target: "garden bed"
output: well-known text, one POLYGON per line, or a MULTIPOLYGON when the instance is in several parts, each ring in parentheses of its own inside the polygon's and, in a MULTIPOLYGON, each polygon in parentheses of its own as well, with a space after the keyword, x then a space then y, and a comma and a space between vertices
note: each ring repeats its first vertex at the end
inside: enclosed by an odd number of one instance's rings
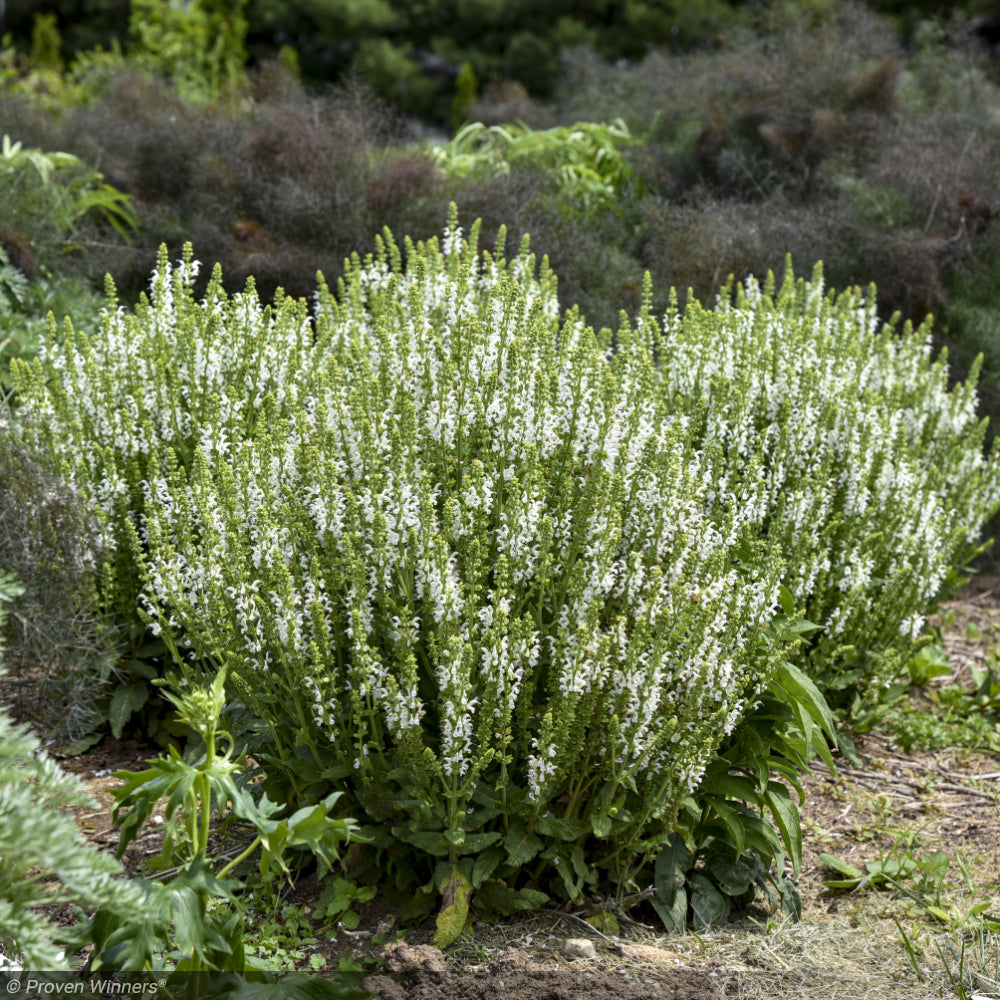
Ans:
MULTIPOLYGON (((990 902, 994 913, 1000 906, 1000 754, 957 748, 905 753, 887 736, 877 732, 858 738, 859 767, 839 758, 836 777, 819 764, 805 784, 803 866, 798 884, 804 906, 800 923, 778 922, 756 908, 726 927, 698 935, 666 937, 656 931, 653 919, 623 924, 620 935, 603 935, 583 920, 584 913, 544 911, 502 923, 478 923, 444 955, 430 946, 434 922, 406 931, 404 943, 397 944, 393 917, 377 899, 359 909, 358 929, 329 931, 302 952, 301 968, 309 969, 309 955, 321 955, 330 970, 348 956, 374 972, 368 984, 387 1000, 411 1000, 441 996, 469 1000, 497 997, 605 1000, 726 996, 744 998, 796 997, 805 1000, 855 1000, 904 995, 920 1000, 939 997, 949 983, 939 946, 954 976, 959 962, 964 919, 977 902, 990 902), (900 892, 870 889, 833 896, 823 883, 834 875, 820 856, 826 853, 857 867, 908 852, 921 859, 941 850, 953 859, 938 890, 938 903, 954 919, 936 922, 921 905, 900 892), (920 982, 902 940, 900 926, 910 941, 925 982, 920 982), (962 856, 970 878, 961 877, 954 855, 962 856)), ((954 673, 933 679, 930 687, 969 682, 969 668, 989 659, 1000 620, 1000 592, 996 578, 980 577, 943 610, 943 638, 954 673)), ((78 821, 93 845, 111 851, 118 840, 111 823, 116 769, 138 770, 158 749, 133 741, 106 740, 79 756, 62 760, 64 768, 81 776, 94 800, 94 808, 79 811, 78 821)), ((124 861, 131 871, 160 851, 155 831, 131 843, 124 861)), ((319 892, 315 878, 300 881, 286 902, 307 909, 319 892)), ((16 676, 4 680, 7 702, 18 688, 16 676)), ((23 688, 13 707, 26 704, 23 688)))

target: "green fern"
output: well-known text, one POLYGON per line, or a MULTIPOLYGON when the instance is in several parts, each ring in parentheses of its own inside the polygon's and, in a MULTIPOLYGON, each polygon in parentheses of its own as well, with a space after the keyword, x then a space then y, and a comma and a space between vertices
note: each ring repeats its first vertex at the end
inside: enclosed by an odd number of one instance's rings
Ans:
MULTIPOLYGON (((11 263, 7 251, 0 245, 0 313, 7 313, 20 310, 28 291, 29 284, 27 279, 23 273, 11 263)), ((2 351, 2 342, 0 342, 0 351, 2 351)))

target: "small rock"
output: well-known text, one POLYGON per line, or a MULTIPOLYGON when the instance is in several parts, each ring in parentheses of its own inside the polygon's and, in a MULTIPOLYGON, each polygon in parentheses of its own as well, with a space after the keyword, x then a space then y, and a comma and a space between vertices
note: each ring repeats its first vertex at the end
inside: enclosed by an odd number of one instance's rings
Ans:
POLYGON ((447 971, 446 963, 442 952, 436 947, 429 945, 421 945, 411 946, 404 943, 390 943, 385 946, 383 971, 390 974, 409 975, 419 972, 429 973, 434 976, 443 978, 447 971))
POLYGON ((593 942, 587 939, 566 939, 563 944, 562 951, 571 958, 596 959, 596 950, 593 942))
POLYGON ((683 962, 683 956, 675 952, 641 944, 622 946, 621 951, 626 956, 640 961, 664 963, 670 963, 683 962))

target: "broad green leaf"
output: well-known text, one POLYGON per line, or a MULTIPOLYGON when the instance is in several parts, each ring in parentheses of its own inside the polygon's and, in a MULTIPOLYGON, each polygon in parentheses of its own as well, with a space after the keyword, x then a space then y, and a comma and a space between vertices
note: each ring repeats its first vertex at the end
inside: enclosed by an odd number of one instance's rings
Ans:
POLYGON ((472 875, 472 884, 475 889, 479 888, 493 873, 506 856, 506 850, 500 845, 489 847, 476 857, 472 875))
POLYGON ((524 865, 534 857, 543 849, 544 843, 540 838, 528 832, 524 824, 518 821, 513 821, 503 842, 506 848, 508 863, 516 867, 520 867, 524 865))
POLYGON ((115 739, 120 739, 125 726, 134 712, 141 708, 148 699, 148 686, 145 681, 140 679, 127 684, 121 683, 115 689, 112 695, 109 713, 109 721, 112 734, 115 739))
POLYGON ((495 880, 488 880, 476 891, 475 904, 477 909, 488 915, 499 916, 509 916, 517 912, 535 909, 549 902, 549 896, 543 892, 529 889, 515 890, 495 880))
POLYGON ((864 877, 865 873, 847 863, 841 861, 831 855, 824 853, 820 853, 820 859, 824 865, 852 879, 858 880, 864 877))
POLYGON ((792 862, 793 877, 797 875, 801 866, 802 840, 799 809, 785 786, 779 782, 771 781, 763 796, 781 834, 784 845, 792 862))
POLYGON ((657 898, 669 909, 673 907, 676 894, 683 891, 687 872, 693 867, 694 857, 679 835, 675 835, 668 846, 664 847, 658 854, 654 864, 654 882, 657 898))
POLYGON ((433 940, 436 947, 443 948, 453 943, 458 938, 465 928, 469 912, 469 899, 472 892, 472 885, 456 868, 444 889, 442 896, 442 907, 436 919, 436 929, 433 940))
POLYGON ((663 901, 659 896, 655 896, 650 900, 651 904, 662 922, 668 934, 683 934, 687 928, 688 897, 685 889, 680 889, 674 893, 673 901, 669 904, 663 901))
POLYGON ((440 857, 446 857, 449 853, 449 848, 443 832, 425 831, 409 831, 398 827, 393 829, 393 835, 405 842, 411 844, 428 853, 440 857))
POLYGON ((693 923, 696 930, 710 928, 719 924, 727 915, 729 908, 729 902, 712 883, 707 875, 696 872, 690 876, 690 902, 693 923))
POLYGON ((589 830, 586 821, 575 819, 565 819, 550 815, 541 817, 535 821, 534 828, 536 832, 544 836, 554 837, 566 841, 575 841, 585 834, 589 830))
POLYGON ((719 887, 725 894, 731 897, 742 896, 746 894, 755 880, 762 872, 762 868, 759 863, 752 867, 739 862, 735 863, 728 862, 721 858, 715 858, 706 863, 706 869, 719 887))
POLYGON ((466 833, 462 844, 457 846, 460 846, 459 854, 463 855, 474 854, 478 854, 502 838, 502 831, 491 831, 480 833, 466 833))

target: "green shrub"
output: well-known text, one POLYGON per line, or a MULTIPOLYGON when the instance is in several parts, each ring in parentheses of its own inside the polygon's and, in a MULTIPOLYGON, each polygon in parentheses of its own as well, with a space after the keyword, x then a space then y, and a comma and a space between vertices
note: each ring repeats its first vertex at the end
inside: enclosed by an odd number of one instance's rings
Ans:
POLYGON ((7 199, 3 222, 8 229, 30 235, 34 247, 53 255, 73 249, 86 217, 92 213, 111 226, 123 237, 138 224, 129 197, 105 182, 102 173, 91 169, 73 154, 28 148, 4 135, 0 149, 0 180, 7 199))
MULTIPOLYGON (((649 288, 636 326, 596 337, 573 310, 561 318, 553 274, 523 251, 510 263, 464 239, 453 216, 443 240, 399 250, 387 236, 374 257, 352 260, 335 296, 322 284, 313 310, 286 297, 263 309, 252 288, 230 298, 217 268, 202 295, 190 252, 172 269, 163 251, 149 297, 131 314, 112 299, 97 334, 68 333, 63 350, 13 372, 38 438, 99 509, 114 562, 104 583, 123 616, 141 602, 161 643, 202 670, 226 667, 236 696, 267 738, 256 750, 273 797, 308 805, 336 787, 372 837, 353 874, 383 872, 392 901, 416 917, 442 898, 439 941, 459 933, 470 905, 493 913, 655 883, 666 924, 724 916, 730 900, 762 887, 789 913, 797 912, 782 853, 798 866, 798 811, 781 782, 823 748, 817 727, 830 728, 827 709, 802 673, 781 661, 783 640, 813 627, 795 620, 796 606, 823 630, 797 653, 798 663, 846 706, 879 693, 913 651, 927 611, 1000 499, 996 461, 983 459, 973 381, 949 390, 944 361, 931 363, 926 331, 880 329, 873 295, 824 296, 821 278, 764 289, 752 281, 710 313, 694 302, 656 327, 649 288), (776 619, 777 579, 789 586, 776 619)), ((147 694, 137 677, 118 703, 127 709, 147 694)))
POLYGON ((622 150, 637 142, 624 122, 620 120, 610 124, 579 122, 572 126, 533 131, 523 125, 487 127, 477 122, 464 125, 447 145, 432 147, 431 154, 439 168, 449 176, 486 178, 509 172, 513 164, 524 164, 553 174, 559 191, 567 206, 589 214, 614 208, 633 188, 641 194, 641 186, 622 150))
POLYGON ((470 897, 485 912, 505 912, 626 882, 672 833, 683 796, 695 791, 720 742, 766 685, 779 655, 763 634, 774 613, 779 563, 763 558, 737 507, 709 510, 709 482, 681 427, 667 428, 654 393, 652 357, 637 343, 611 357, 572 312, 561 325, 553 276, 525 252, 509 263, 465 240, 453 219, 442 242, 407 248, 406 263, 391 241, 365 262, 354 260, 336 298, 321 287, 314 327, 300 302, 262 311, 251 291, 229 300, 215 275, 201 304, 193 297, 194 263, 158 268, 151 301, 134 316, 110 308, 97 337, 68 336, 64 353, 50 360, 61 384, 53 392, 41 364, 31 377, 18 365, 26 407, 47 421, 47 442, 104 512, 121 562, 133 556, 146 567, 145 606, 176 655, 227 667, 236 693, 270 732, 269 779, 302 802, 342 786, 347 809, 366 816, 380 861, 413 915, 444 897, 438 940, 452 939, 463 927, 470 897))
POLYGON ((130 32, 134 40, 129 52, 137 64, 167 77, 185 99, 195 101, 213 100, 223 95, 232 95, 243 80, 246 57, 245 42, 247 22, 244 14, 248 0, 199 0, 179 5, 163 0, 131 0, 130 32))
POLYGON ((732 499, 750 514, 787 563, 785 582, 809 620, 824 627, 801 661, 829 695, 843 706, 860 707, 855 697, 873 697, 903 670, 923 629, 925 613, 976 551, 980 528, 1000 504, 1000 462, 981 453, 986 424, 976 415, 975 365, 968 380, 950 388, 945 354, 932 361, 930 330, 879 324, 874 290, 826 294, 819 266, 810 281, 796 281, 789 267, 783 286, 749 280, 710 311, 692 301, 682 313, 674 306, 660 326, 646 312, 636 331, 659 357, 660 390, 703 454, 711 471, 710 502, 732 499))
POLYGON ((174 272, 166 268, 164 251, 162 265, 152 289, 152 301, 144 300, 132 313, 118 307, 109 277, 109 307, 102 314, 99 336, 67 327, 63 345, 49 344, 31 366, 15 359, 11 371, 16 390, 23 393, 26 439, 39 445, 102 512, 96 543, 103 559, 97 606, 118 629, 118 641, 125 651, 108 714, 114 736, 118 736, 133 713, 146 705, 164 648, 162 642, 151 640, 135 611, 141 584, 131 550, 131 535, 156 469, 166 466, 168 454, 190 464, 198 447, 222 450, 256 433, 260 422, 282 414, 293 382, 313 378, 312 328, 304 302, 286 299, 274 310, 260 308, 252 283, 245 294, 227 299, 217 274, 207 293, 210 309, 200 309, 191 297, 198 266, 189 259, 174 272), (244 340, 224 351, 215 340, 219 326, 231 326, 244 340), (91 442, 86 459, 67 446, 71 440, 91 442), (121 395, 123 371, 132 385, 127 399, 121 395), (54 393, 46 386, 50 373, 59 373, 54 393), (187 314, 188 321, 175 323, 174 310, 187 314))
MULTIPOLYGON (((9 371, 10 362, 15 357, 28 360, 36 356, 46 341, 59 339, 58 328, 53 328, 48 315, 63 317, 71 315, 84 325, 96 322, 103 300, 80 279, 71 274, 50 272, 47 268, 38 270, 30 280, 20 268, 15 266, 8 253, 0 246, 0 400, 13 392, 9 371)), ((0 227, 0 245, 2 241, 2 227, 0 227)))

